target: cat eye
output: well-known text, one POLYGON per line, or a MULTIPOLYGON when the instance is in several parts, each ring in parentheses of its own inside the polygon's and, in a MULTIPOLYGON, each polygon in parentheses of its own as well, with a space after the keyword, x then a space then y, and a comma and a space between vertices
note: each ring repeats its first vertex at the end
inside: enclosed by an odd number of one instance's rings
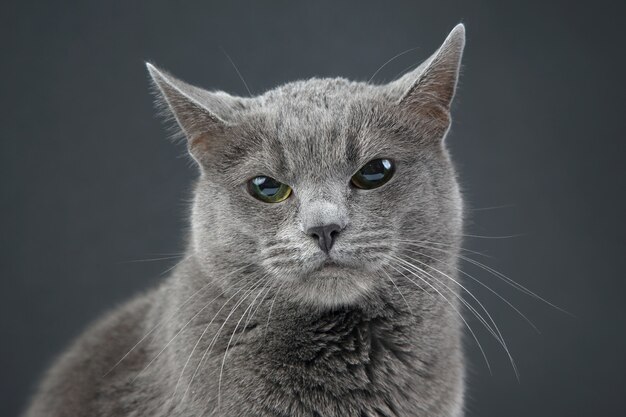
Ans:
POLYGON ((289 186, 278 181, 270 177, 264 176, 258 176, 249 180, 247 184, 249 193, 254 197, 264 202, 271 203, 278 203, 287 199, 291 194, 292 190, 289 186))
POLYGON ((395 171, 395 165, 390 159, 374 159, 366 164, 352 176, 351 183, 356 187, 362 189, 373 189, 381 186, 390 180, 395 171))

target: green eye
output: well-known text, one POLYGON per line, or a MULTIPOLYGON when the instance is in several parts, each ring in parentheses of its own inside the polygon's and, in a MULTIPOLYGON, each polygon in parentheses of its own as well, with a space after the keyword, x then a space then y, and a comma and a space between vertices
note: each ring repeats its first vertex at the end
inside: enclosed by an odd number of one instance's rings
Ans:
POLYGON ((278 203, 284 201, 291 195, 292 189, 287 185, 277 181, 271 177, 263 176, 258 176, 248 181, 248 192, 254 197, 262 201, 269 203, 278 203))
POLYGON ((352 184, 356 187, 362 189, 373 189, 381 186, 390 180, 393 175, 395 170, 395 166, 391 160, 387 159, 376 159, 369 162, 360 169, 351 179, 352 184))

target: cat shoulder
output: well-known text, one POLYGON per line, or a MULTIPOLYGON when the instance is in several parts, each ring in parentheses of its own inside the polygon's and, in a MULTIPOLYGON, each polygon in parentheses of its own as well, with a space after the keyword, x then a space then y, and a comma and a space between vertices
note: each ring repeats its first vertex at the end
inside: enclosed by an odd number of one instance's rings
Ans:
POLYGON ((97 416, 102 410, 95 406, 102 397, 103 391, 110 387, 111 378, 126 378, 122 373, 141 365, 141 349, 134 349, 129 355, 124 357, 144 335, 149 324, 151 311, 156 290, 138 296, 106 313, 90 326, 54 362, 52 366, 47 372, 36 392, 30 407, 23 417, 37 417, 44 416, 53 417, 88 415, 97 416), (123 357, 125 363, 118 363, 123 357))

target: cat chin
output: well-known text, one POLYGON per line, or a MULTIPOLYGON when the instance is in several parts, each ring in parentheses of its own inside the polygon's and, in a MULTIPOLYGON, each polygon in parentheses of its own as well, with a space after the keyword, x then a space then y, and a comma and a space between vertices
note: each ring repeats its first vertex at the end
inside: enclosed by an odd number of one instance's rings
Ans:
POLYGON ((295 279, 291 282, 290 291, 294 298, 303 303, 317 308, 328 309, 356 305, 363 302, 374 287, 374 279, 361 271, 352 271, 346 268, 333 268, 325 268, 295 279))

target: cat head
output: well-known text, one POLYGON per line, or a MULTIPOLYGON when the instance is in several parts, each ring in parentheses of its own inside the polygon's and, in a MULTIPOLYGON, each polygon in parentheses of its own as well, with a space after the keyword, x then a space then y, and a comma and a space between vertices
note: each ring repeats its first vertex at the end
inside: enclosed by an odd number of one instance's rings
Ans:
MULTIPOLYGON (((335 306, 353 303, 387 285, 388 267, 406 242, 435 241, 454 247, 461 230, 461 201, 453 169, 443 142, 450 125, 450 106, 454 95, 465 38, 464 26, 458 25, 434 54, 415 70, 388 84, 378 85, 341 79, 314 79, 289 83, 255 97, 245 98, 201 89, 183 82, 149 64, 148 69, 162 103, 176 121, 187 141, 189 151, 200 169, 192 212, 191 250, 206 272, 221 273, 248 264, 256 273, 247 275, 248 279, 266 280, 270 285, 281 286, 296 299, 322 306, 335 306)), ((224 282, 226 287, 244 285, 235 274, 224 282)))

